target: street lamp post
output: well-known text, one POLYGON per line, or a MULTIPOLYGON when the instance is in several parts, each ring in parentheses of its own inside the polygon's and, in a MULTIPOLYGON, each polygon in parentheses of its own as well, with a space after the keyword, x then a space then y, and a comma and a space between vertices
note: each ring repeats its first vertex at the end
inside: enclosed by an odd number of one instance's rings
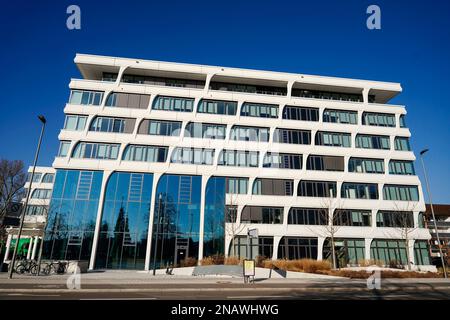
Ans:
POLYGON ((24 220, 31 192, 31 189, 35 172, 35 170, 38 158, 46 123, 46 119, 43 115, 39 115, 38 118, 42 124, 42 126, 35 155, 32 172, 30 179, 29 187, 27 191, 27 196, 22 210, 17 238, 9 270, 9 279, 11 279, 14 270, 14 266, 18 249, 20 243, 20 239, 23 228, 24 220))
POLYGON ((446 278, 448 278, 447 272, 442 250, 438 231, 434 212, 431 193, 428 179, 427 174, 427 173, 423 159, 423 155, 427 152, 429 151, 429 149, 425 149, 420 152, 420 157, 425 179, 427 191, 429 199, 433 222, 436 234, 436 238, 438 243, 438 247, 440 255, 442 265, 445 279, 446 278))

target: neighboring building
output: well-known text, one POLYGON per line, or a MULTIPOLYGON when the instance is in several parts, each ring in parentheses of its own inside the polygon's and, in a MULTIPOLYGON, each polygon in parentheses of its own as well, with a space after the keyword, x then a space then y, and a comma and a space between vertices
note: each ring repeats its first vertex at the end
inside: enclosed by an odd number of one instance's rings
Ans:
MULTIPOLYGON (((447 266, 450 265, 450 205, 442 204, 434 204, 433 207, 436 220, 436 225, 439 235, 440 244, 442 249, 443 256, 447 266)), ((439 250, 434 223, 432 216, 430 205, 426 203, 426 211, 425 218, 426 224, 430 231, 432 237, 430 241, 431 247, 431 256, 434 264, 438 266, 442 266, 439 250)))
POLYGON ((408 253, 414 265, 431 268, 428 251, 429 230, 419 225, 419 216, 425 209, 421 184, 414 171, 414 156, 409 144, 410 131, 405 124, 405 106, 388 104, 389 100, 402 91, 400 84, 392 83, 231 68, 76 54, 75 62, 84 79, 71 79, 69 100, 64 109, 66 120, 59 135, 60 147, 53 166, 57 170, 44 246, 45 257, 52 259, 89 260, 90 269, 148 269, 157 266, 189 264, 215 254, 247 256, 246 230, 257 228, 259 237, 251 243, 249 255, 293 259, 304 258, 325 259, 330 257, 331 238, 335 239, 339 265, 356 264, 365 259, 383 260, 385 264, 407 264, 408 253), (408 226, 408 247, 402 237, 403 226, 408 226), (337 226, 331 232, 328 223, 332 219, 337 226))
MULTIPOLYGON (((18 256, 29 259, 37 259, 40 241, 42 237, 49 208, 55 173, 55 169, 51 167, 36 167, 31 190, 30 198, 27 206, 19 247, 18 256)), ((14 246, 16 242, 19 228, 17 227, 9 227, 7 230, 8 236, 6 246, 6 252, 4 257, 4 261, 9 261, 12 257, 14 246)), ((24 187, 26 192, 30 188, 31 173, 33 168, 29 166, 27 182, 24 187)), ((25 197, 22 201, 24 205, 27 193, 25 192, 25 197)))

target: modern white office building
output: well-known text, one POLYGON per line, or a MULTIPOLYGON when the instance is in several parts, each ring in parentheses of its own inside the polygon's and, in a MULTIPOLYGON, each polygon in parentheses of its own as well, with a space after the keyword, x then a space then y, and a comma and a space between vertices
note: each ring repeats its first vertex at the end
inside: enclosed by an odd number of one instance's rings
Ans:
MULTIPOLYGON (((28 178, 24 186, 26 192, 31 186, 30 198, 25 212, 24 223, 19 244, 20 245, 18 253, 21 257, 28 259, 37 259, 39 254, 40 242, 42 239, 47 216, 49 212, 49 205, 52 193, 55 170, 51 167, 36 167, 34 176, 31 185, 31 175, 33 167, 28 167, 28 178)), ((9 227, 6 229, 8 236, 6 246, 6 251, 3 260, 8 262, 12 257, 15 244, 16 245, 19 227, 9 227)), ((21 200, 23 206, 25 204, 27 191, 24 198, 21 200)))
POLYGON ((44 244, 44 256, 49 259, 88 260, 91 269, 150 269, 154 266, 186 265, 215 254, 294 259, 304 258, 330 259, 332 242, 335 246, 339 266, 356 265, 363 260, 381 260, 387 265, 406 264, 408 257, 415 267, 427 268, 430 264, 427 242, 431 235, 423 224, 424 200, 420 182, 414 171, 415 156, 409 145, 410 131, 406 126, 404 106, 388 104, 402 89, 399 83, 360 80, 276 72, 77 54, 74 59, 82 78, 70 80, 70 94, 64 110, 66 118, 59 136, 60 148, 53 164, 56 174, 44 244), (248 229, 257 229, 258 237, 247 246, 248 229))

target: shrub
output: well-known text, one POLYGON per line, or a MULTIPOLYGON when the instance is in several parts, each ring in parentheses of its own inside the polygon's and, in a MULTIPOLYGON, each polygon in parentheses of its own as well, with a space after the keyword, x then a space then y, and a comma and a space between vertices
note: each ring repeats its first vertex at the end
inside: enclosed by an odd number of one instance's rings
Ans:
POLYGON ((384 262, 379 260, 371 259, 360 259, 362 260, 358 260, 358 265, 361 267, 367 267, 376 265, 377 266, 382 267, 384 266, 384 262))
POLYGON ((238 257, 228 257, 224 259, 224 264, 227 265, 240 265, 242 260, 238 257))
POLYGON ((265 268, 276 268, 287 271, 305 272, 310 273, 314 273, 320 270, 330 270, 331 266, 330 262, 325 260, 320 261, 311 259, 307 259, 291 260, 282 259, 280 260, 265 260, 263 264, 265 268))
POLYGON ((188 257, 180 261, 180 267, 189 267, 196 266, 197 264, 197 259, 192 257, 188 257))

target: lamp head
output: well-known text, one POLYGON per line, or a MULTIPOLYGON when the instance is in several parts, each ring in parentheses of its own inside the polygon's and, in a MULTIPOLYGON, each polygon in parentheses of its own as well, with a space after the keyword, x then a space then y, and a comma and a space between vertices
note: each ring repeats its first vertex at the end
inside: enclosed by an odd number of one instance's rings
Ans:
POLYGON ((422 155, 429 151, 429 149, 425 149, 421 151, 420 154, 421 155, 422 155))
POLYGON ((43 115, 39 115, 38 118, 44 125, 46 123, 46 119, 43 115))

